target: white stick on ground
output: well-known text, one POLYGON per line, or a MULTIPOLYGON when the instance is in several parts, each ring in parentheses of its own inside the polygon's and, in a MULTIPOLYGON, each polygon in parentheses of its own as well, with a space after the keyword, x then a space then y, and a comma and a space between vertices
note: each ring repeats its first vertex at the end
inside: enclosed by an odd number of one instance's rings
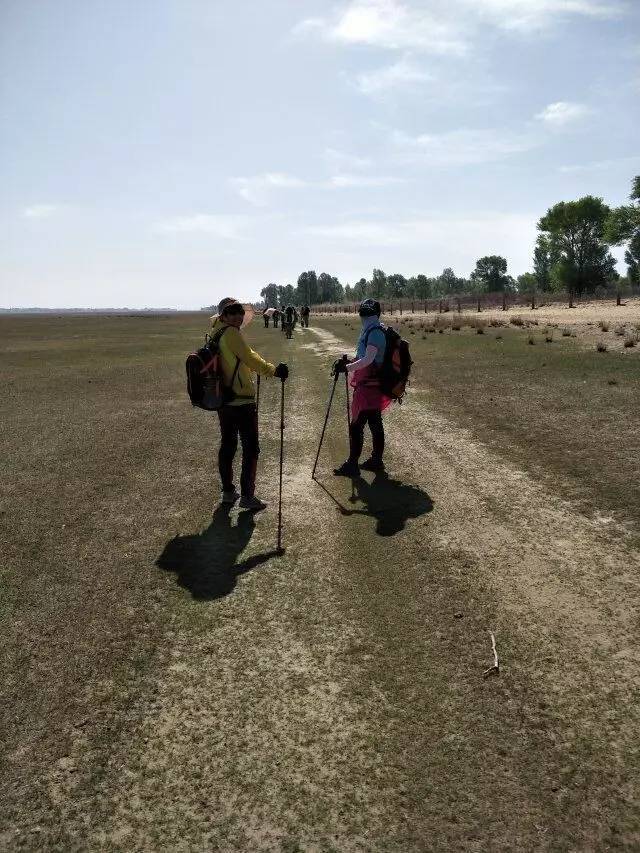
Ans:
POLYGON ((497 653, 495 637, 493 633, 489 631, 490 635, 492 644, 492 649, 494 660, 494 664, 483 673, 483 677, 485 678, 494 673, 498 675, 500 671, 499 666, 498 654, 497 653))

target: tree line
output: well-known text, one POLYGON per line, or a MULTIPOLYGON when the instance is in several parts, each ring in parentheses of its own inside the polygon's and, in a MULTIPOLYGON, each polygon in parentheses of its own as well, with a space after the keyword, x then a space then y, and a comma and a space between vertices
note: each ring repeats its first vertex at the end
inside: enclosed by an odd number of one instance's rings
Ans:
POLYGON ((640 175, 633 178, 630 204, 611 209, 602 199, 589 195, 575 201, 559 202, 548 210, 537 222, 538 235, 532 261, 532 270, 514 278, 508 274, 508 261, 500 255, 489 255, 479 258, 469 278, 457 276, 452 268, 446 268, 436 277, 419 274, 408 278, 399 273, 387 275, 380 269, 374 269, 370 279, 362 278, 353 285, 341 283, 337 277, 325 272, 306 271, 299 274, 296 285, 270 283, 261 290, 260 295, 267 306, 355 302, 369 296, 381 299, 421 299, 444 297, 456 294, 511 293, 525 294, 567 292, 570 297, 586 294, 604 295, 612 291, 620 293, 640 287, 640 175), (626 276, 621 277, 616 270, 610 247, 625 245, 626 276))

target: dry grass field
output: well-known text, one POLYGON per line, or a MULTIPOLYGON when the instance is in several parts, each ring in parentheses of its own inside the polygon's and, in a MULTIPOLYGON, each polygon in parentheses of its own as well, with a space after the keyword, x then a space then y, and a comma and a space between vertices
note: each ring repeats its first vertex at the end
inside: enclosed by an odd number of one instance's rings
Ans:
POLYGON ((429 329, 432 317, 403 322, 416 364, 408 399, 386 415, 388 474, 336 481, 329 469, 346 454, 344 388, 339 387, 316 482, 309 477, 330 388, 329 367, 336 353, 351 350, 358 331, 352 318, 321 319, 289 340, 255 322, 247 334, 268 359, 288 361, 283 556, 275 553, 279 382, 262 383, 260 489, 270 508, 259 516, 219 507, 215 461, 218 428, 212 416, 191 409, 184 388, 184 355, 200 341, 207 319, 197 314, 160 317, 0 317, 3 465, 1 489, 0 660, 0 850, 430 851, 636 851, 640 846, 640 650, 640 430, 640 346, 602 352, 556 330, 547 344, 546 327, 493 326, 429 329), (495 634, 502 672, 482 678, 492 661, 490 631, 495 634))

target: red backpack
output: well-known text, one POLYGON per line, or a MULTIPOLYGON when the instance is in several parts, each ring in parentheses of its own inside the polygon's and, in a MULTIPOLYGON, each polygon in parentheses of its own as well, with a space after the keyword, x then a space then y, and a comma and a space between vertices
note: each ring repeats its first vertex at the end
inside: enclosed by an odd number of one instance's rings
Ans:
POLYGON ((231 391, 240 363, 238 358, 233 374, 230 387, 224 386, 219 344, 222 336, 228 327, 226 325, 212 337, 205 335, 205 345, 195 352, 190 353, 186 360, 187 389, 192 405, 209 411, 217 411, 232 398, 231 391))

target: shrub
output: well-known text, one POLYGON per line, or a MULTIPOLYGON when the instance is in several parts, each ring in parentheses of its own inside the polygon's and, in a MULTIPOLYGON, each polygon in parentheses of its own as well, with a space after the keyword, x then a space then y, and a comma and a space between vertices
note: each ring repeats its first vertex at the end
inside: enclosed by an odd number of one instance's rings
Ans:
POLYGON ((498 341, 503 339, 503 338, 502 334, 498 334, 495 336, 495 340, 498 341))
POLYGON ((520 327, 524 326, 525 324, 523 318, 519 316, 515 316, 510 319, 510 323, 515 326, 520 327))
POLYGON ((528 344, 531 345, 535 345, 535 339, 533 335, 529 335, 528 340, 528 344))
POLYGON ((553 342, 553 329, 548 329, 546 330, 545 341, 546 343, 550 343, 553 342))
POLYGON ((598 324, 602 332, 608 332, 610 327, 608 321, 600 320, 598 324))
POLYGON ((571 337, 572 335, 572 333, 570 329, 565 327, 565 328, 562 329, 562 336, 565 337, 571 337))
POLYGON ((607 345, 603 341, 599 341, 596 346, 596 350, 599 352, 606 352, 607 350, 607 345))
POLYGON ((534 318, 529 320, 530 325, 533 325, 538 326, 538 319, 536 318, 534 318))
POLYGON ((478 325, 476 328, 477 335, 478 334, 483 334, 485 333, 484 328, 482 325, 478 325))
POLYGON ((489 323, 491 327, 502 327, 508 324, 504 321, 499 318, 495 318, 495 317, 490 319, 489 323))
POLYGON ((457 321, 451 323, 451 330, 454 331, 460 331, 462 327, 461 323, 457 321))
POLYGON ((615 327, 614 331, 616 335, 622 337, 625 333, 626 329, 623 325, 619 325, 615 327))
POLYGON ((635 347, 637 342, 636 334, 628 334, 625 338, 624 343, 624 347, 627 348, 635 347))

